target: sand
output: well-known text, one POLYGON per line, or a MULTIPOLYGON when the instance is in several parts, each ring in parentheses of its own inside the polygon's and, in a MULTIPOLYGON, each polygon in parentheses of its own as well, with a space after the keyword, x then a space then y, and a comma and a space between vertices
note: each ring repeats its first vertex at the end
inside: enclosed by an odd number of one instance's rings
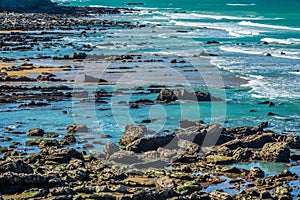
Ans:
MULTIPOLYGON (((8 76, 23 76, 30 77, 30 75, 35 74, 41 74, 43 72, 47 72, 49 73, 62 71, 67 69, 69 68, 58 68, 50 67, 36 68, 32 69, 31 65, 30 68, 31 69, 27 69, 20 71, 7 71, 8 76)), ((0 69, 13 66, 16 65, 13 63, 0 63, 0 69)))

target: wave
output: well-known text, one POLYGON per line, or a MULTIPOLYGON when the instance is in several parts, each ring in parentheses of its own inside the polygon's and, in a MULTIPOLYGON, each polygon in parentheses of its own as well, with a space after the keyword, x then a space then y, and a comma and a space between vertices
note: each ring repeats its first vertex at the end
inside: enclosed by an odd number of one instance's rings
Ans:
POLYGON ((288 72, 289 74, 300 75, 300 71, 295 71, 293 72, 288 72))
POLYGON ((254 6, 257 4, 253 3, 249 4, 244 4, 232 3, 228 3, 225 5, 232 6, 254 6))
POLYGON ((252 50, 243 50, 239 48, 234 47, 230 47, 222 46, 221 45, 220 50, 228 52, 236 53, 240 53, 254 55, 262 55, 265 53, 261 52, 260 52, 256 50, 250 51, 252 50))
POLYGON ((233 20, 279 20, 284 18, 267 18, 260 16, 262 17, 244 17, 236 16, 218 15, 202 14, 192 13, 166 13, 164 14, 172 19, 211 19, 220 20, 224 19, 233 20))
POLYGON ((223 23, 213 23, 195 22, 184 22, 172 20, 169 22, 172 23, 178 26, 193 27, 203 28, 207 28, 216 30, 220 30, 227 31, 230 36, 235 37, 253 36, 257 36, 263 31, 259 31, 254 29, 247 29, 237 26, 233 24, 223 23))
POLYGON ((284 45, 295 44, 300 44, 300 39, 294 38, 282 39, 268 38, 265 38, 261 39, 261 41, 271 43, 286 44, 284 45))
POLYGON ((290 30, 296 31, 300 31, 300 28, 292 27, 285 26, 275 25, 264 24, 249 22, 251 21, 244 21, 237 23, 242 26, 260 27, 261 28, 277 29, 290 30))

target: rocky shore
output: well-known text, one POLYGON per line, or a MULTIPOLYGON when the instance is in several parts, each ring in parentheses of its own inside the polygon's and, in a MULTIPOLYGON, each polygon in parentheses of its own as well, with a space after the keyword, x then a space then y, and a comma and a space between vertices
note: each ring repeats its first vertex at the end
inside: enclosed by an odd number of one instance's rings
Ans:
POLYGON ((28 155, 16 152, 12 140, 10 149, 1 148, 2 156, 0 166, 0 192, 4 199, 134 199, 236 199, 297 199, 291 193, 297 187, 287 184, 293 181, 299 181, 299 177, 287 169, 276 175, 268 175, 261 169, 257 167, 252 167, 248 170, 229 165, 241 161, 246 162, 255 161, 284 162, 291 166, 296 166, 300 164, 298 156, 291 154, 291 149, 300 149, 300 136, 283 135, 267 130, 268 122, 263 123, 255 127, 245 127, 225 128, 217 124, 204 126, 196 122, 191 122, 188 127, 179 129, 170 135, 153 135, 145 126, 137 125, 127 125, 123 136, 119 141, 119 146, 112 143, 107 143, 104 148, 104 152, 82 151, 68 146, 77 142, 76 134, 88 133, 88 127, 82 124, 71 124, 66 129, 66 134, 62 140, 51 139, 47 140, 41 139, 47 137, 57 137, 57 135, 45 132, 41 129, 32 129, 27 132, 27 136, 35 140, 27 145, 38 145, 41 151, 28 155), (220 189, 209 191, 210 187, 216 186, 227 183, 236 193, 228 193, 220 189), (204 143, 204 138, 212 135, 220 135, 216 145, 212 146, 204 143))

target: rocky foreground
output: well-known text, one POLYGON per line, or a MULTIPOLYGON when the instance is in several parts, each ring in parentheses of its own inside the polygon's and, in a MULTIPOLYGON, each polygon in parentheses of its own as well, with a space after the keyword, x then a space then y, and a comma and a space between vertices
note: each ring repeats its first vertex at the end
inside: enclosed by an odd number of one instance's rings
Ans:
POLYGON ((123 136, 119 141, 119 146, 112 143, 107 143, 104 148, 104 153, 92 151, 88 152, 75 149, 67 146, 76 142, 76 136, 88 132, 88 127, 82 124, 73 124, 68 126, 66 136, 61 140, 42 140, 37 138, 50 137, 51 133, 46 133, 41 129, 32 129, 27 132, 27 136, 34 138, 35 143, 29 144, 39 146, 40 152, 27 156, 16 153, 13 149, 2 149, 3 156, 0 166, 0 192, 4 199, 121 199, 143 199, 147 200, 164 199, 297 199, 290 193, 297 188, 289 185, 291 181, 299 181, 299 177, 287 169, 276 175, 266 175, 264 171, 257 167, 253 167, 249 170, 228 166, 231 164, 242 161, 247 162, 259 160, 271 162, 284 162, 289 166, 300 165, 299 156, 291 154, 291 149, 300 149, 300 137, 291 135, 282 135, 265 129, 269 123, 263 123, 256 127, 247 127, 225 128, 217 124, 202 126, 200 120, 196 122, 181 120, 181 128, 171 134, 159 135, 140 125, 128 125, 123 136), (227 181, 231 185, 236 194, 229 194, 220 189, 213 191, 206 190, 210 187, 227 181), (215 146, 204 139, 213 136, 220 136, 215 146), (289 163, 293 160, 298 162, 289 163))

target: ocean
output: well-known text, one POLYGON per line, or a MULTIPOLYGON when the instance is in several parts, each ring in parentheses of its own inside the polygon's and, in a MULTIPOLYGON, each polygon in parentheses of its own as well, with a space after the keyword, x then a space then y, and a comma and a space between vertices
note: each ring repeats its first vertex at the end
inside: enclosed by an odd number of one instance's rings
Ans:
MULTIPOLYGON (((145 119, 153 119, 153 123, 145 124, 147 128, 162 134, 179 128, 179 119, 202 120, 207 124, 219 123, 225 127, 244 126, 255 126, 265 121, 269 122, 269 129, 284 134, 299 134, 300 124, 300 0, 186 0, 145 0, 134 3, 128 1, 106 0, 52 0, 64 6, 106 6, 131 8, 137 10, 129 13, 125 12, 118 15, 96 15, 91 17, 109 20, 126 21, 146 26, 142 28, 103 29, 89 37, 78 37, 79 30, 73 34, 63 35, 59 39, 60 46, 39 50, 0 52, 0 56, 19 58, 40 54, 51 56, 73 55, 73 51, 66 44, 95 46, 90 54, 102 54, 106 55, 129 54, 144 56, 148 59, 159 59, 163 57, 179 58, 184 62, 173 65, 168 62, 142 64, 138 66, 134 63, 127 63, 128 73, 121 75, 108 73, 102 77, 115 81, 117 85, 85 85, 80 82, 65 83, 79 91, 94 91, 102 88, 108 91, 123 91, 122 95, 114 96, 108 104, 83 103, 82 99, 75 98, 71 101, 51 102, 51 107, 27 109, 16 108, 16 104, 5 104, 0 109, 0 127, 4 129, 8 127, 16 131, 25 132, 32 128, 40 127, 47 131, 65 135, 67 124, 78 123, 86 124, 91 131, 88 135, 80 136, 83 143, 94 139, 99 140, 99 133, 108 134, 112 138, 101 138, 101 142, 94 143, 96 150, 102 150, 104 144, 109 141, 117 143, 124 132, 124 128, 127 124, 138 123, 145 119), (145 88, 150 85, 183 86, 190 89, 208 91, 226 101, 212 103, 202 102, 179 102, 167 105, 159 104, 142 107, 138 110, 128 109, 128 105, 119 104, 120 101, 133 101, 145 98, 140 91, 149 92, 145 88), (266 101, 274 102, 275 106, 267 106, 266 101), (62 110, 68 111, 69 115, 61 115, 62 110), (140 86, 146 86, 141 90, 133 89, 140 86)), ((279 173, 285 166, 261 162, 248 165, 242 164, 234 165, 240 167, 259 166, 269 174, 279 173)), ((106 63, 96 66, 90 66, 89 71, 99 71, 116 68, 124 65, 106 63)), ((26 137, 4 133, 3 136, 8 136, 22 143, 26 142, 26 137)), ((146 99, 156 100, 157 94, 147 94, 146 99)), ((299 167, 289 168, 299 175, 299 167)), ((70 72, 69 76, 78 76, 70 72)), ((81 143, 74 145, 81 148, 81 143)), ((43 83, 46 87, 52 84, 43 83)))
MULTIPOLYGON (((112 37, 101 37, 102 43, 118 43, 127 45, 111 46, 98 46, 96 53, 112 54, 117 53, 155 53, 184 56, 193 55, 202 51, 219 55, 210 59, 211 64, 217 66, 223 75, 245 79, 247 83, 241 84, 238 88, 234 83, 232 88, 226 91, 227 104, 226 121, 227 126, 242 125, 254 125, 263 120, 270 122, 270 129, 281 132, 299 132, 300 122, 300 103, 300 25, 299 21, 300 15, 300 2, 296 0, 281 1, 277 0, 244 0, 240 1, 220 0, 211 1, 207 0, 192 0, 184 1, 176 0, 154 1, 147 0, 139 2, 135 5, 127 5, 131 3, 125 1, 69 0, 56 0, 55 2, 64 5, 87 6, 109 6, 135 8, 142 10, 133 14, 125 14, 109 17, 113 19, 129 21, 145 24, 150 28, 143 29, 118 31, 111 33, 112 37), (257 103, 268 100, 274 102, 277 106, 269 107, 257 103), (267 116, 267 112, 274 112, 275 116, 267 116), (218 41, 214 44, 207 44, 207 41, 218 41), (249 113, 250 108, 258 112, 249 113)), ((90 41, 77 41, 94 44, 90 41)))

